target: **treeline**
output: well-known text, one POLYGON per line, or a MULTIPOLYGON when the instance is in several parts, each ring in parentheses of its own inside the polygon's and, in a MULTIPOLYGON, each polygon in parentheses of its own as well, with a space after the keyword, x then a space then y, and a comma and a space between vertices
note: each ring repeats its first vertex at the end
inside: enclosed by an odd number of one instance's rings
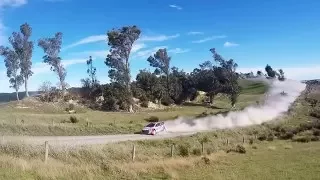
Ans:
MULTIPOLYGON (((81 93, 84 99, 88 100, 98 108, 115 111, 119 110, 134 111, 135 98, 140 99, 140 105, 146 107, 150 101, 162 105, 180 104, 188 100, 191 100, 197 97, 199 91, 204 91, 212 103, 215 96, 219 93, 226 94, 229 98, 232 105, 234 107, 240 92, 240 88, 238 82, 240 75, 236 72, 237 64, 233 59, 225 60, 214 48, 210 49, 213 59, 212 61, 207 61, 201 64, 190 73, 185 72, 177 67, 171 66, 171 58, 166 49, 160 49, 154 54, 146 59, 153 69, 151 72, 145 69, 139 71, 134 81, 132 81, 129 58, 133 44, 140 38, 141 30, 136 26, 126 26, 119 29, 113 29, 107 32, 106 38, 110 47, 110 52, 106 58, 105 63, 109 68, 108 74, 111 82, 107 84, 100 84, 96 76, 96 69, 90 56, 87 62, 88 67, 87 69, 88 77, 81 80, 82 84, 81 93)), ((18 101, 19 99, 19 90, 24 82, 26 96, 28 96, 28 79, 34 74, 31 70, 32 63, 31 59, 34 46, 33 42, 29 40, 32 33, 31 27, 26 23, 20 26, 20 32, 15 32, 9 37, 9 41, 12 47, 0 47, 0 53, 4 58, 5 64, 7 68, 7 75, 12 88, 16 91, 18 101)), ((59 80, 58 87, 53 86, 48 82, 43 83, 39 89, 43 94, 42 98, 47 101, 53 101, 58 98, 69 99, 67 89, 68 85, 66 81, 67 72, 62 63, 62 59, 59 55, 62 43, 62 32, 57 32, 53 37, 47 38, 42 38, 38 40, 38 46, 43 49, 44 54, 43 58, 43 62, 49 64, 52 70, 57 76, 59 80)), ((269 75, 269 72, 273 72, 272 68, 266 67, 266 71, 269 76, 274 77, 272 73, 269 75)))

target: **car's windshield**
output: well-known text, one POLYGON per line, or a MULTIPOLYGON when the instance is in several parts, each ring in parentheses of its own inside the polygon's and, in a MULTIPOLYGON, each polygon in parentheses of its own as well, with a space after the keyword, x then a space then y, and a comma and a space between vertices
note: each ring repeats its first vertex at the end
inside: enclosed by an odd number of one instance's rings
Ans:
POLYGON ((151 123, 147 125, 145 126, 147 127, 154 127, 155 125, 155 123, 151 123))

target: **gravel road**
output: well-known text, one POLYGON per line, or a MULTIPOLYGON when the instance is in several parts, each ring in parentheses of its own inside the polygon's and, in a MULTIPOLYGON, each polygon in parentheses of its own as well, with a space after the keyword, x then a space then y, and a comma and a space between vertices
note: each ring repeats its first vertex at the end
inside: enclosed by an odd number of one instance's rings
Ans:
POLYGON ((150 135, 135 134, 115 135, 93 136, 2 136, 2 139, 0 141, 3 144, 12 143, 16 144, 37 145, 43 145, 47 140, 50 146, 74 146, 95 145, 120 142, 125 141, 147 140, 171 138, 181 136, 186 136, 190 135, 195 134, 195 132, 173 133, 166 132, 164 133, 158 134, 154 136, 150 135))

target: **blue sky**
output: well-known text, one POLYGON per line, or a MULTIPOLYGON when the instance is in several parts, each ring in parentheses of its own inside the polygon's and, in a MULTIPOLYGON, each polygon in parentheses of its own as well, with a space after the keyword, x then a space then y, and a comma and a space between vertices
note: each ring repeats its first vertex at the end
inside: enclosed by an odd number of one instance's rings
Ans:
MULTIPOLYGON (((97 68, 98 79, 102 82, 108 82, 108 69, 104 63, 109 47, 106 43, 107 38, 106 32, 113 28, 117 28, 127 25, 137 25, 142 31, 141 38, 135 43, 131 57, 131 65, 132 75, 134 79, 139 69, 149 68, 146 58, 160 48, 166 47, 172 59, 172 65, 190 71, 204 61, 212 59, 209 49, 215 47, 220 54, 227 58, 233 58, 239 65, 238 71, 245 72, 263 70, 267 63, 276 69, 283 68, 288 78, 299 79, 320 78, 320 1, 314 0, 244 0, 240 1, 236 0, 136 0, 124 1, 98 0, 94 1, 84 0, 0 0, 0 45, 8 45, 7 39, 13 31, 18 31, 21 24, 28 22, 33 28, 32 40, 36 42, 33 57, 33 69, 35 73, 30 80, 30 90, 37 90, 42 81, 47 80, 57 84, 57 78, 42 61, 43 52, 37 45, 37 39, 45 37, 51 37, 58 31, 63 32, 63 48, 61 56, 68 71, 67 82, 72 86, 80 86, 80 78, 86 78, 86 59, 91 55, 94 59, 94 64, 97 68)), ((6 70, 2 59, 0 59, 0 92, 12 92, 5 74, 6 70)))

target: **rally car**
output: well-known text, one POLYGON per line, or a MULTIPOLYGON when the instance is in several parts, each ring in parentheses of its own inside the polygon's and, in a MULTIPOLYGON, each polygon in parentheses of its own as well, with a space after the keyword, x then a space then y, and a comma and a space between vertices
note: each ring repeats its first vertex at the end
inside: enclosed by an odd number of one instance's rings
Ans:
POLYGON ((141 132, 142 134, 155 135, 158 133, 162 132, 166 130, 164 123, 165 122, 152 122, 154 123, 150 123, 145 126, 142 130, 141 132))

